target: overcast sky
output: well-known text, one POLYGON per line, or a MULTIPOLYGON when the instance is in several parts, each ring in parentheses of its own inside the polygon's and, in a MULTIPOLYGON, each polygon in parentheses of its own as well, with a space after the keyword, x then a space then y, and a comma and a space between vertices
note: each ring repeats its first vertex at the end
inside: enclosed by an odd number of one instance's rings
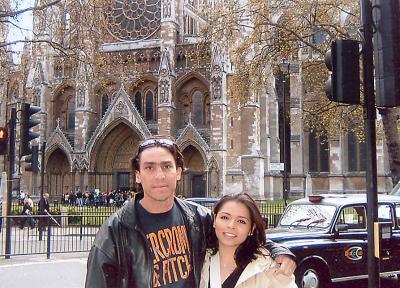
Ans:
MULTIPOLYGON (((10 29, 8 35, 8 42, 12 42, 16 40, 22 40, 26 37, 31 39, 32 29, 32 12, 26 12, 22 14, 20 14, 15 20, 11 21, 20 27, 20 28, 10 25, 10 29)), ((20 10, 29 7, 33 7, 34 0, 11 0, 12 9, 20 10)), ((14 59, 15 61, 19 62, 18 59, 23 48, 23 44, 21 43, 16 45, 12 45, 11 49, 16 52, 14 59)))

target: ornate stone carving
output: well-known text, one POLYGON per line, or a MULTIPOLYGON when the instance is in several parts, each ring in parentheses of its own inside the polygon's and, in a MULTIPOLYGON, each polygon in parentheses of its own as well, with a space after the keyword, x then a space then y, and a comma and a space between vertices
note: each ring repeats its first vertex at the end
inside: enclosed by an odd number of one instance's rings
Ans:
POLYGON ((72 170, 81 171, 88 170, 89 167, 87 157, 85 154, 75 154, 75 159, 73 159, 72 164, 72 170))
POLYGON ((77 103, 78 107, 83 107, 85 102, 85 89, 83 87, 79 87, 77 90, 76 95, 77 93, 77 103))
POLYGON ((214 65, 213 68, 213 73, 216 74, 217 74, 221 73, 221 67, 218 65, 214 65))
POLYGON ((117 113, 124 114, 126 114, 127 113, 127 109, 126 104, 122 101, 120 100, 115 107, 117 113))
POLYGON ((34 105, 39 106, 40 106, 41 93, 41 89, 39 87, 35 87, 33 90, 33 101, 34 105))
POLYGON ((168 75, 169 74, 167 69, 163 68, 161 69, 160 70, 160 76, 163 77, 167 77, 168 75))
POLYGON ((164 79, 159 81, 160 100, 160 103, 168 103, 169 101, 169 89, 170 85, 168 80, 166 79, 164 79))
MULTIPOLYGON (((119 40, 131 41, 134 40, 142 40, 150 37, 159 29, 161 20, 161 0, 111 0, 109 6, 105 10, 106 20, 108 21, 107 26, 109 33, 114 37, 119 40)), ((165 11, 170 13, 170 7, 165 11)))
POLYGON ((221 90, 222 88, 222 77, 218 75, 212 77, 212 94, 213 100, 220 100, 222 96, 221 90))
POLYGON ((171 17, 171 0, 164 0, 163 5, 163 17, 165 18, 167 18, 171 17))

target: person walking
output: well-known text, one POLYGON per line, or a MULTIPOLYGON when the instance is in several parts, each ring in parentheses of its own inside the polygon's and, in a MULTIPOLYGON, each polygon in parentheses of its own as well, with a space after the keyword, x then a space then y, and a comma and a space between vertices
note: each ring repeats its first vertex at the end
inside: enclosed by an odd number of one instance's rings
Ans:
POLYGON ((23 229, 26 225, 27 224, 32 228, 30 229, 34 229, 35 225, 35 221, 32 216, 33 206, 33 201, 28 194, 25 197, 24 204, 22 212, 22 215, 26 216, 22 219, 22 220, 20 224, 20 229, 23 229))
POLYGON ((253 199, 246 193, 224 195, 214 207, 214 220, 212 232, 210 236, 210 249, 208 249, 202 271, 200 288, 297 288, 294 275, 288 276, 276 273, 277 268, 271 268, 273 261, 270 252, 264 248, 266 241, 265 227, 264 222, 257 205, 253 199))
MULTIPOLYGON (((177 182, 181 179, 184 166, 183 156, 176 143, 167 138, 155 137, 146 140, 140 143, 137 154, 132 161, 132 168, 135 175, 139 193, 129 202, 111 216, 98 231, 88 258, 86 281, 86 287, 94 288, 111 287, 149 288, 154 287, 188 287, 195 288, 199 287, 201 271, 206 254, 206 239, 211 232, 212 218, 209 210, 197 204, 185 201, 175 197, 177 182)), ((278 273, 292 274, 295 268, 294 256, 288 249, 270 241, 264 244, 271 254, 275 256, 275 261, 281 263, 278 273)))
POLYGON ((44 193, 43 196, 44 197, 40 199, 38 204, 39 208, 39 215, 41 215, 41 217, 39 219, 38 227, 39 231, 45 231, 48 222, 48 218, 46 217, 50 211, 49 195, 48 193, 44 193))

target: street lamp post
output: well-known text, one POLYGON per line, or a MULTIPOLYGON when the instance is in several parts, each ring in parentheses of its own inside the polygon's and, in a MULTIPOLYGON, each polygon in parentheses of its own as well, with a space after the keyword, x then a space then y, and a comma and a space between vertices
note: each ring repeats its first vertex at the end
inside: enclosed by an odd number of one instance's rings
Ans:
MULTIPOLYGON (((290 184, 288 176, 290 172, 290 164, 291 160, 290 149, 290 113, 287 109, 291 106, 287 104, 286 78, 288 74, 289 76, 290 70, 290 63, 286 59, 282 59, 282 61, 279 65, 281 71, 283 76, 282 81, 282 110, 283 115, 282 120, 282 146, 283 153, 281 153, 283 160, 284 165, 283 178, 283 198, 286 206, 287 205, 287 201, 290 189, 290 184)), ((289 81, 290 84, 290 78, 289 81)))

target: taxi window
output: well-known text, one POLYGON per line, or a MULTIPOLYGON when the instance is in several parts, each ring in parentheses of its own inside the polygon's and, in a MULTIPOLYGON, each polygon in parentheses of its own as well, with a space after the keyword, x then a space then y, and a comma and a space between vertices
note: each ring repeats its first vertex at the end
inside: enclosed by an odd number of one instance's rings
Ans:
POLYGON ((390 205, 378 205, 378 218, 379 222, 391 222, 393 223, 392 215, 392 211, 390 205))
POLYGON ((396 211, 397 225, 400 226, 400 205, 396 205, 396 211))
POLYGON ((365 229, 366 227, 366 211, 364 206, 353 206, 349 207, 344 207, 339 216, 339 220, 338 224, 344 224, 348 225, 348 229, 365 229))

